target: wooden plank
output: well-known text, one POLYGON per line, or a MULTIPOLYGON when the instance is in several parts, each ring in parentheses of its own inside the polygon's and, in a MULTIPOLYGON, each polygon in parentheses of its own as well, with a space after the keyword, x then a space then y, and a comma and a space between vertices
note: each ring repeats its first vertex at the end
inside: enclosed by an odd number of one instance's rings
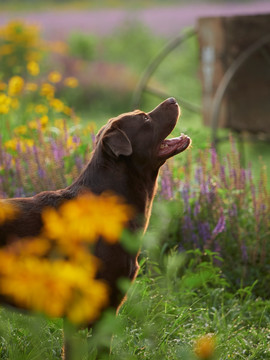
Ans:
MULTIPOLYGON (((217 89, 226 71, 237 58, 253 44, 266 35, 270 33, 270 15, 266 15, 202 18, 198 20, 198 35, 200 47, 200 71, 202 83, 203 97, 203 117, 205 125, 210 125, 211 119, 213 99, 217 89)), ((254 133, 270 133, 270 42, 251 56, 240 68, 230 83, 223 99, 220 111, 219 126, 230 128, 237 131, 248 131, 254 133)))

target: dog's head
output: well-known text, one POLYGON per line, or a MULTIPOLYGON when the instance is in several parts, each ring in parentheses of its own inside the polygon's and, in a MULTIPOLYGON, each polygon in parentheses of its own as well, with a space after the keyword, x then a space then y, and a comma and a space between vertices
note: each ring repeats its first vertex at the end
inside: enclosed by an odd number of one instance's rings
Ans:
POLYGON ((100 148, 105 155, 119 161, 124 157, 141 165, 145 165, 149 166, 153 169, 157 169, 169 158, 183 151, 189 147, 191 143, 191 139, 187 136, 183 134, 179 137, 171 139, 166 139, 174 128, 180 114, 180 108, 174 98, 169 98, 157 106, 155 109, 148 113, 137 110, 133 112, 123 114, 110 120, 99 132, 96 139, 96 148, 100 148))

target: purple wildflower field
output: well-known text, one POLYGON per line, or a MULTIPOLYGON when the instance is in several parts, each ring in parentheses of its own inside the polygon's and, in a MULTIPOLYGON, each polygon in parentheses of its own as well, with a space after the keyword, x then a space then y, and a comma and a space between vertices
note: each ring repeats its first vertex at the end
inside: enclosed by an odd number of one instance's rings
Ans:
POLYGON ((262 165, 259 183, 255 183, 254 177, 250 166, 246 169, 241 167, 239 154, 233 140, 231 140, 231 152, 224 157, 219 157, 213 148, 201 151, 197 160, 193 158, 190 151, 186 164, 175 171, 170 164, 163 169, 161 178, 160 197, 181 202, 183 215, 179 213, 174 215, 170 225, 174 234, 166 235, 165 242, 171 237, 173 240, 168 247, 178 246, 179 251, 200 249, 202 253, 213 252, 217 258, 215 262, 223 269, 225 275, 233 286, 251 286, 258 278, 265 279, 261 284, 260 295, 266 296, 265 287, 269 265, 270 209, 269 192, 267 185, 266 167, 262 165))
MULTIPOLYGON (((255 183, 251 168, 241 168, 239 155, 232 139, 230 153, 223 157, 219 157, 214 149, 210 148, 200 151, 198 157, 192 154, 192 150, 188 151, 185 163, 178 163, 178 159, 168 162, 161 170, 158 195, 156 201, 167 201, 169 205, 177 202, 180 206, 181 212, 174 211, 171 222, 175 225, 168 231, 174 233, 164 239, 170 248, 177 246, 179 251, 200 249, 202 253, 213 252, 217 258, 216 263, 223 269, 224 273, 234 286, 247 285, 252 285, 256 278, 264 273, 264 280, 260 286, 264 287, 265 282, 268 281, 267 272, 269 262, 270 206, 265 167, 262 165, 259 183, 255 183), (170 238, 175 239, 170 242, 170 238)), ((5 146, 0 146, 0 157, 2 166, 5 170, 0 171, 0 191, 2 197, 15 196, 28 196, 46 189, 58 189, 69 185, 72 181, 82 170, 90 156, 94 138, 94 134, 89 132, 86 139, 82 139, 79 132, 72 134, 72 146, 67 142, 70 137, 67 127, 57 136, 38 130, 36 136, 37 141, 34 146, 22 150, 18 145, 16 151, 5 150, 5 146)))

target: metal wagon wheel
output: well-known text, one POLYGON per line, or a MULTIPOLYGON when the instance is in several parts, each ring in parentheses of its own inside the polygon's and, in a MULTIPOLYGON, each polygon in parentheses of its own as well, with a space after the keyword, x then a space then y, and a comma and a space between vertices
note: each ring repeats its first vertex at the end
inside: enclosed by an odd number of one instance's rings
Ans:
MULTIPOLYGON (((163 61, 170 53, 189 39, 197 35, 197 32, 193 29, 178 36, 167 43, 149 65, 143 73, 139 82, 135 90, 132 103, 132 106, 134 109, 139 107, 141 102, 142 96, 144 92, 149 93, 155 96, 163 99, 171 96, 171 95, 149 86, 148 83, 152 76, 163 61)), ((187 109, 196 113, 201 113, 201 109, 200 106, 196 105, 189 101, 185 99, 177 97, 179 103, 182 107, 187 109)))
MULTIPOLYGON (((252 55, 259 50, 270 65, 270 57, 266 51, 263 48, 266 44, 270 42, 270 34, 268 34, 251 45, 236 58, 225 73, 215 93, 212 104, 210 124, 211 124, 211 136, 212 144, 216 147, 219 142, 229 139, 226 137, 219 137, 218 132, 219 118, 222 101, 231 82, 237 73, 244 64, 252 55)), ((160 52, 149 65, 143 73, 134 93, 133 100, 133 108, 139 107, 143 93, 145 92, 164 99, 164 98, 172 96, 150 86, 148 84, 150 79, 164 59, 174 50, 181 45, 187 40, 197 35, 197 33, 194 29, 182 34, 168 42, 160 52)), ((201 107, 185 99, 177 97, 177 100, 182 107, 194 112, 201 114, 201 107)), ((239 136, 239 141, 242 142, 241 136, 239 136)))

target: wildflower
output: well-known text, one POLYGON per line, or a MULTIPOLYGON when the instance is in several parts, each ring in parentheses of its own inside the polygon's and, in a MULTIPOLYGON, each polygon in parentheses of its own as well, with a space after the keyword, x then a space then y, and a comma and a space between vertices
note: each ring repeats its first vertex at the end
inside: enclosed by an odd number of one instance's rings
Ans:
POLYGON ((22 135, 27 133, 27 127, 24 125, 20 125, 22 126, 19 126, 14 129, 14 133, 18 135, 22 134, 22 135))
POLYGON ((26 152, 27 148, 30 148, 34 146, 34 140, 32 139, 22 139, 14 138, 5 142, 4 145, 6 148, 14 151, 18 150, 18 149, 23 152, 26 152))
POLYGON ((9 220, 11 220, 15 218, 18 213, 18 209, 11 205, 12 204, 6 201, 0 200, 0 225, 9 220))
POLYGON ((48 107, 42 104, 39 104, 35 106, 35 112, 38 113, 43 114, 47 114, 48 110, 48 107))
POLYGON ((1 93, 0 94, 0 114, 7 114, 9 111, 11 102, 11 98, 6 95, 7 94, 1 93))
POLYGON ((94 279, 89 276, 88 270, 79 264, 74 263, 60 259, 52 261, 34 256, 20 256, 4 250, 0 250, 0 260, 1 264, 0 275, 1 277, 0 290, 2 294, 11 298, 18 305, 35 311, 44 312, 48 315, 54 317, 60 317, 67 316, 72 322, 76 323, 89 322, 95 319, 99 314, 101 309, 106 305, 108 297, 107 286, 102 282, 94 279))
POLYGON ((45 129, 49 121, 49 119, 47 115, 44 115, 39 119, 28 122, 28 127, 33 130, 36 130, 40 128, 43 129, 45 129))
POLYGON ((47 126, 49 119, 47 115, 43 115, 39 120, 42 130, 43 129, 47 126))
POLYGON ((50 72, 48 76, 48 80, 53 83, 57 83, 61 81, 62 77, 62 76, 59 72, 55 71, 51 71, 53 72, 50 72))
POLYGON ((44 225, 44 232, 46 236, 52 239, 59 239, 60 242, 66 243, 68 238, 70 242, 72 241, 76 242, 80 239, 87 242, 92 243, 101 235, 110 243, 115 243, 119 238, 123 228, 132 215, 132 211, 130 207, 123 203, 115 196, 106 194, 99 196, 89 193, 67 202, 62 205, 58 212, 52 208, 45 209, 42 216, 44 225), (91 222, 88 221, 91 217, 91 222))
POLYGON ((6 149, 10 149, 15 151, 17 146, 17 139, 13 138, 14 139, 11 139, 5 142, 4 145, 6 149))
POLYGON ((64 80, 64 84, 68 87, 72 88, 76 88, 78 85, 78 80, 74 77, 68 77, 64 80))
POLYGON ((34 61, 31 61, 27 63, 27 69, 30 75, 35 76, 37 76, 39 74, 40 70, 39 65, 38 63, 34 61))
POLYGON ((25 88, 26 92, 27 91, 33 92, 37 90, 38 86, 37 84, 33 83, 26 83, 25 88))
POLYGON ((61 112, 65 109, 65 105, 64 104, 61 100, 55 98, 50 101, 50 106, 56 110, 57 112, 61 112))
POLYGON ((18 76, 14 76, 9 80, 8 87, 8 94, 11 96, 17 95, 21 93, 24 85, 24 81, 22 77, 18 76))
POLYGON ((70 107, 66 106, 64 106, 63 113, 69 116, 71 115, 72 111, 72 109, 70 107))
POLYGON ((226 224, 226 222, 224 214, 222 213, 219 219, 217 224, 212 233, 212 237, 215 237, 216 236, 220 233, 224 231, 226 224))
POLYGON ((56 118, 54 122, 55 126, 56 127, 61 130, 64 130, 66 126, 65 120, 62 118, 58 118, 57 120, 56 118))
POLYGON ((44 96, 49 99, 54 97, 55 90, 54 86, 48 83, 43 83, 45 84, 42 84, 40 93, 43 97, 44 96))
POLYGON ((71 149, 75 149, 77 147, 77 143, 78 142, 74 141, 74 137, 72 136, 68 136, 67 141, 67 148, 71 149))
POLYGON ((209 359, 213 356, 215 351, 216 343, 214 336, 211 334, 207 334, 207 335, 200 337, 195 343, 194 347, 194 351, 198 358, 201 359, 205 360, 209 359))

